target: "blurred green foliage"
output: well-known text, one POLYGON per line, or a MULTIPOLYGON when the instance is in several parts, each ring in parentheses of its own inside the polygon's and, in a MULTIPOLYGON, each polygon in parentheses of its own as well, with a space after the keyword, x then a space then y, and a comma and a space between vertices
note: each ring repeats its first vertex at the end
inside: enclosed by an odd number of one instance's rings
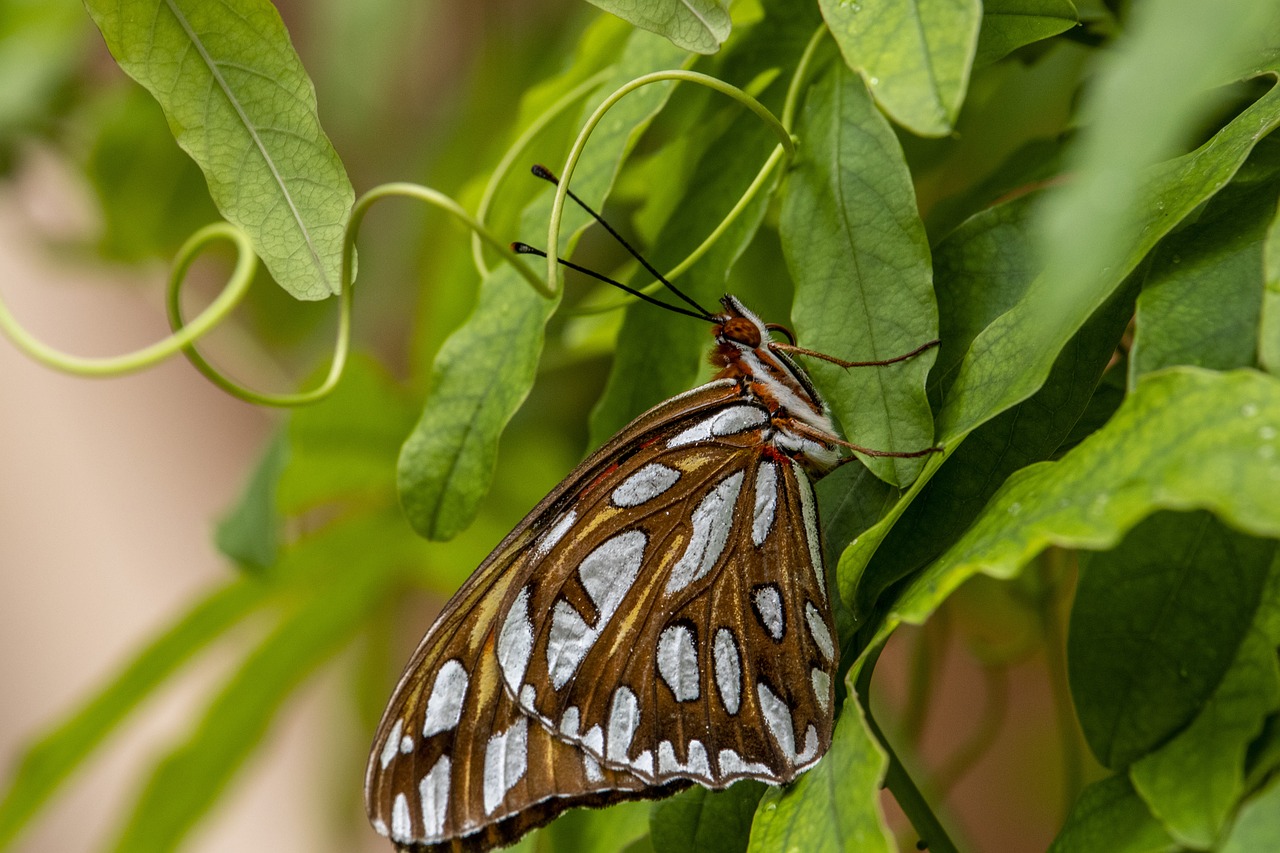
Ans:
MULTIPOLYGON (((977 640, 998 668, 1036 641, 1059 666, 1059 726, 1074 711, 1093 755, 1112 774, 1081 788, 1078 774, 1063 782, 1074 802, 1053 850, 1265 849, 1274 838, 1280 759, 1280 559, 1280 296, 1277 148, 1266 136, 1280 121, 1280 14, 1269 0, 1104 2, 1048 0, 683 3, 665 0, 608 5, 644 30, 580 4, 283 3, 90 3, 112 52, 160 101, 120 75, 76 2, 0 1, 0 174, 22 169, 27 145, 49 146, 80 166, 102 209, 96 251, 115 264, 169 257, 191 231, 218 215, 247 224, 278 285, 311 299, 331 290, 353 186, 417 179, 476 209, 491 173, 521 134, 576 88, 499 183, 487 225, 503 238, 545 243, 550 191, 523 172, 529 160, 559 167, 585 118, 610 91, 647 71, 689 67, 746 89, 792 124, 796 159, 765 174, 731 226, 679 281, 704 304, 728 289, 810 345, 846 358, 884 358, 939 335, 937 353, 879 371, 813 371, 850 441, 897 450, 942 443, 931 459, 846 465, 818 486, 849 691, 828 758, 787 789, 748 785, 567 816, 519 845, 524 850, 892 850, 879 792, 884 779, 922 832, 932 833, 925 805, 867 719, 866 679, 890 633, 954 607, 974 639, 983 622, 1017 626, 1018 643, 977 640), (1068 642, 1053 610, 1076 576, 1053 561, 1085 549, 1068 642), (218 21, 233 8, 263 25, 232 39, 218 21), (121 11, 164 13, 167 29, 146 30, 121 11), (178 75, 161 58, 190 51, 203 63, 178 75), (267 142, 276 118, 307 145, 267 142), (234 64, 252 83, 219 75, 234 64)), ((642 410, 706 377, 706 329, 572 277, 561 300, 547 300, 442 214, 398 202, 369 215, 360 242, 356 355, 331 397, 289 415, 218 527, 217 542, 236 568, 21 756, 0 802, 0 848, 6 847, 140 703, 234 631, 254 639, 178 744, 152 764, 109 846, 126 851, 177 850, 236 778, 299 685, 349 646, 361 649, 350 701, 369 730, 413 636, 405 600, 447 597, 496 543, 582 456, 642 410)), ((778 142, 756 117, 708 90, 666 82, 627 97, 592 136, 572 181, 664 269, 675 267, 729 214, 778 142)), ((321 309, 305 309, 266 281, 240 321, 305 374, 328 343, 321 309)), ((561 251, 643 287, 650 279, 575 210, 563 222, 561 251)), ((362 834, 353 774, 340 813, 362 834)), ((357 768, 363 758, 338 737, 334 767, 357 768)))

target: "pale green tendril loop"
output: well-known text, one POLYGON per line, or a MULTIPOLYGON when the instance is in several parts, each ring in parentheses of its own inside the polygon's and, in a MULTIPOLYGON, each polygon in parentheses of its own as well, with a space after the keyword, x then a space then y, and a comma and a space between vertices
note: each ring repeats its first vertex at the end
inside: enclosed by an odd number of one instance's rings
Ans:
MULTIPOLYGON (((373 203, 389 196, 400 196, 418 199, 452 214, 473 230, 479 239, 499 250, 534 289, 545 296, 551 296, 547 286, 510 249, 509 245, 495 237, 455 200, 433 189, 410 183, 389 183, 374 188, 359 198, 354 205, 344 235, 338 325, 333 356, 325 379, 313 389, 290 394, 267 394, 244 387, 218 372, 191 346, 184 346, 183 351, 194 366, 211 382, 232 396, 259 405, 277 407, 293 407, 317 402, 331 393, 341 376, 349 353, 352 304, 354 256, 355 244, 363 218, 373 203)), ((171 324, 179 331, 184 326, 178 298, 178 286, 191 257, 180 252, 168 296, 167 307, 171 324)))
MULTIPOLYGON (((475 217, 478 222, 485 223, 497 191, 519 159, 542 131, 569 108, 595 90, 610 74, 610 69, 605 69, 593 75, 557 100, 553 105, 539 115, 519 136, 508 149, 491 175, 484 189, 475 217)), ((478 230, 472 234, 472 251, 475 267, 482 276, 487 276, 490 271, 484 259, 482 250, 483 240, 478 230)))
POLYGON ((479 218, 473 216, 455 200, 435 190, 415 184, 399 182, 382 185, 369 191, 357 201, 353 209, 344 246, 343 274, 344 290, 350 279, 353 245, 360 223, 368 207, 375 201, 388 196, 397 195, 418 199, 441 209, 455 216, 472 230, 474 237, 494 248, 537 292, 550 299, 555 295, 550 286, 540 278, 511 249, 509 243, 498 238, 487 229, 479 218))
MULTIPOLYGON (((313 403, 330 394, 342 374, 350 347, 354 246, 363 217, 374 202, 391 195, 415 198, 452 214, 473 231, 472 256, 481 275, 490 274, 482 253, 484 243, 492 247, 540 294, 548 299, 558 296, 562 283, 554 252, 549 252, 545 282, 483 224, 498 188, 518 158, 548 124, 599 85, 609 73, 604 70, 579 84, 531 123, 508 150, 488 181, 475 217, 453 199, 427 187, 406 183, 390 183, 372 189, 355 202, 344 236, 338 324, 334 351, 326 378, 313 389, 290 394, 268 394, 248 389, 225 376, 205 360, 193 344, 233 311, 246 295, 259 262, 250 239, 243 231, 228 223, 216 223, 199 230, 178 250, 166 291, 166 309, 173 332, 166 339, 123 356, 92 358, 71 355, 44 344, 28 333, 0 300, 0 329, 30 358, 62 372, 89 377, 116 376, 143 370, 181 351, 210 382, 239 399, 263 406, 290 407, 313 403), (210 304, 188 323, 182 316, 179 296, 188 270, 207 245, 220 239, 232 242, 238 258, 226 286, 210 304)), ((697 83, 734 99, 759 116, 778 137, 779 143, 741 198, 701 245, 667 274, 667 279, 676 279, 706 253, 762 189, 775 168, 794 154, 796 144, 790 132, 800 87, 824 28, 815 33, 794 73, 780 120, 752 96, 735 86, 699 72, 675 69, 642 75, 616 90, 597 107, 581 130, 570 151, 555 194, 548 230, 548 247, 557 245, 569 180, 592 132, 610 108, 626 95, 646 85, 669 81, 697 83)), ((586 309, 590 314, 619 306, 586 309)))
MULTIPOLYGON (((664 276, 669 280, 675 280, 695 264, 723 235, 764 187, 774 170, 794 156, 796 141, 791 132, 803 83, 807 80, 817 49, 829 31, 824 23, 812 35, 790 80, 780 120, 756 99, 735 86, 701 73, 683 70, 660 71, 639 77, 620 88, 607 98, 590 118, 574 143, 560 178, 549 222, 548 246, 557 245, 563 206, 570 178, 590 134, 606 112, 626 94, 647 84, 672 80, 698 83, 733 98, 761 117, 779 138, 779 142, 741 197, 701 244, 664 276)), ((634 301, 632 296, 595 306, 578 308, 573 313, 580 315, 599 314, 619 309, 634 301)), ((557 292, 561 286, 558 265, 548 257, 548 281, 557 292)), ((640 289, 651 294, 662 287, 661 282, 654 282, 640 289)))
POLYGON ((494 236, 453 199, 427 187, 405 183, 393 183, 377 187, 361 197, 353 207, 344 237, 338 325, 334 352, 326 378, 314 389, 290 394, 269 394, 248 389, 219 372, 194 347, 196 341, 229 315, 245 297, 259 263, 248 234, 226 222, 212 224, 196 232, 178 249, 166 289, 166 312, 173 332, 164 340, 125 355, 110 357, 81 357, 62 352, 36 339, 20 325, 4 303, 0 300, 0 329, 20 350, 34 360, 61 372, 88 377, 118 376, 148 368, 180 352, 212 383, 231 395, 256 405, 290 407, 313 403, 330 394, 342 374, 350 347, 354 248, 361 221, 372 203, 392 194, 416 198, 451 213, 470 227, 480 240, 498 250, 536 291, 549 298, 553 292, 505 243, 494 236), (235 245, 238 259, 225 287, 209 305, 189 322, 182 317, 180 293, 188 271, 207 245, 219 240, 228 240, 235 245))
POLYGON ((154 365, 191 346, 193 342, 212 328, 234 309, 247 292, 257 265, 257 258, 246 233, 226 223, 218 223, 203 228, 191 237, 179 251, 179 259, 171 278, 170 287, 175 287, 174 281, 181 278, 200 249, 214 240, 227 239, 236 245, 238 261, 226 287, 190 324, 160 341, 125 355, 106 357, 81 357, 65 353, 37 340, 24 329, 4 304, 0 301, 0 328, 20 350, 34 360, 59 371, 85 377, 119 376, 139 371, 154 365))
MULTIPOLYGON (((563 209, 572 175, 585 147, 586 141, 607 112, 626 95, 647 85, 669 81, 694 82, 721 93, 737 101, 760 117, 779 138, 779 145, 788 159, 794 154, 794 141, 788 129, 761 103, 736 86, 702 73, 680 69, 672 69, 646 74, 632 80, 615 91, 602 102, 588 119, 572 146, 559 178, 549 221, 547 244, 547 283, 556 295, 561 291, 562 281, 556 258, 563 209)), ((698 260, 730 225, 733 219, 749 199, 740 202, 706 241, 678 266, 672 275, 678 275, 698 260)), ((757 180, 751 185, 755 189, 763 183, 757 180)))
MULTIPOLYGON (((349 343, 351 300, 345 277, 349 270, 346 262, 344 246, 344 284, 341 291, 338 336, 329 374, 321 385, 309 391, 292 394, 276 395, 255 391, 237 383, 214 368, 191 343, 183 346, 182 352, 191 364, 213 384, 230 395, 253 404, 277 407, 290 407, 314 402, 326 396, 336 384, 344 367, 349 343)), ((182 317, 180 294, 186 271, 203 245, 193 238, 179 251, 166 294, 166 310, 169 322, 177 337, 190 328, 182 317)), ((240 260, 249 257, 256 268, 256 256, 247 244, 241 251, 240 260)), ((249 278, 253 278, 251 266, 249 278)), ((228 229, 233 226, 222 224, 228 229)))

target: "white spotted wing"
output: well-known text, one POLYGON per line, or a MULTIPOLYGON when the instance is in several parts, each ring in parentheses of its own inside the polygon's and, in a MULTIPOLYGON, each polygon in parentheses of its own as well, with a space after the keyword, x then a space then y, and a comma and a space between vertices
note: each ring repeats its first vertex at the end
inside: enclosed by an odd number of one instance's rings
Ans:
MULTIPOLYGON (((666 461, 684 466, 702 457, 688 431, 707 430, 717 433, 743 432, 739 385, 722 379, 665 402, 640 417, 579 466, 493 552, 451 600, 419 646, 395 690, 377 732, 366 775, 366 805, 372 825, 403 849, 483 850, 508 842, 571 807, 662 796, 687 783, 677 779, 657 787, 651 778, 604 764, 579 744, 572 714, 558 714, 553 727, 523 710, 506 680, 534 658, 533 643, 548 631, 554 616, 538 610, 535 579, 577 572, 584 536, 607 523, 595 503, 613 497, 641 517, 652 502, 676 489, 666 461), (659 456, 654 467, 635 477, 647 456, 659 456)), ((615 572, 604 557, 647 560, 649 534, 639 531, 614 545, 617 553, 596 555, 599 582, 608 585, 615 572)), ((555 690, 548 681, 533 690, 555 690)), ((608 668, 597 679, 613 678, 608 668)))
POLYGON ((557 541, 546 550, 538 570, 506 592, 497 651, 505 691, 524 711, 608 769, 628 772, 653 785, 680 778, 719 788, 745 777, 784 783, 817 761, 830 744, 837 651, 825 585, 813 492, 804 467, 777 448, 767 411, 752 402, 740 401, 656 432, 643 448, 576 497, 572 522, 556 525, 557 541))

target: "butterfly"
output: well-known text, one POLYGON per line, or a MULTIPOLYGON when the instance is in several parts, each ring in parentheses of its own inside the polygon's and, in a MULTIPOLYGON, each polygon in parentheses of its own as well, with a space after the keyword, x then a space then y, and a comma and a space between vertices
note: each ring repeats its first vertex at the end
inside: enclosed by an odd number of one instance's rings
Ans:
MULTIPOLYGON (((744 778, 784 784, 820 760, 832 742, 838 647, 825 576, 814 482, 840 464, 842 447, 877 456, 921 456, 937 448, 902 453, 866 449, 840 439, 818 390, 792 355, 816 356, 847 366, 891 363, 912 357, 938 342, 885 362, 845 362, 798 347, 784 327, 766 323, 730 294, 714 315, 670 284, 591 208, 568 192, 690 309, 668 304, 566 260, 560 262, 670 309, 712 323, 714 379, 645 411, 578 466, 509 533, 446 605, 410 659, 377 729, 366 775, 365 802, 372 825, 400 850, 481 851, 509 843, 569 808, 662 797, 695 783, 718 790, 744 778)), ((524 244, 512 244, 516 252, 545 254, 524 244)), ((534 174, 554 182, 551 172, 535 166, 534 174)))

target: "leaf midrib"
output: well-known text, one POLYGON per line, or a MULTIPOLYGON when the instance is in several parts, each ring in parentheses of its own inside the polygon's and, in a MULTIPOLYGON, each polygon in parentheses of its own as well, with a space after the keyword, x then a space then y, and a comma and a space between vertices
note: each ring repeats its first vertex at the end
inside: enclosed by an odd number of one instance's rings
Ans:
POLYGON ((203 61, 217 85, 232 108, 267 166, 288 207, 290 214, 303 238, 315 270, 327 290, 332 293, 336 291, 326 274, 324 265, 316 250, 310 233, 283 178, 277 169, 276 164, 241 104, 187 19, 177 7, 174 0, 164 0, 165 7, 170 11, 203 61))

